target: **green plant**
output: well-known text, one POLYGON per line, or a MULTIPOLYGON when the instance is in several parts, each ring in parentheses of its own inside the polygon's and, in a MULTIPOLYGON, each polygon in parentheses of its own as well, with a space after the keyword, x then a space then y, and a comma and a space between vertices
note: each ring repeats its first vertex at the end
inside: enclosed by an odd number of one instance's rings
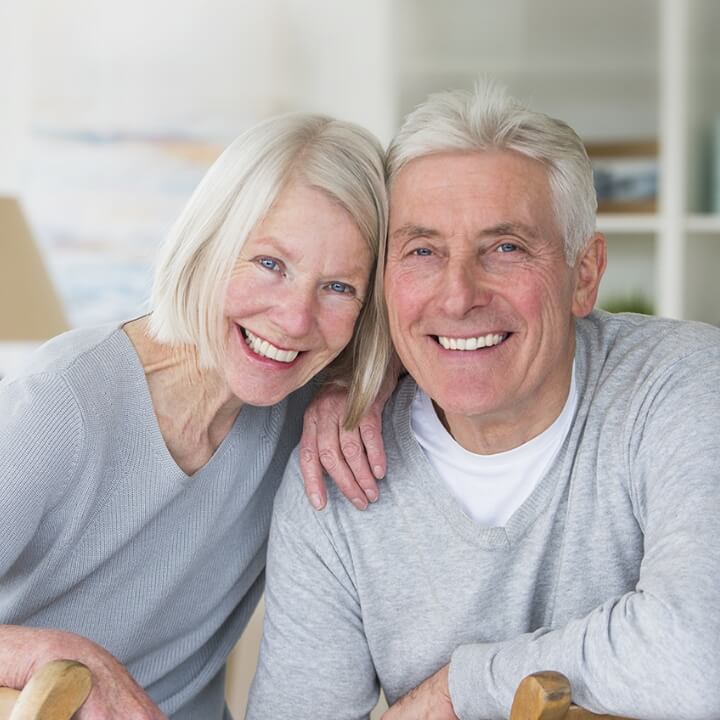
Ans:
POLYGON ((637 313, 648 315, 653 315, 655 311, 652 302, 645 297, 640 292, 625 296, 616 296, 608 298, 600 304, 601 308, 612 313, 628 312, 637 313))

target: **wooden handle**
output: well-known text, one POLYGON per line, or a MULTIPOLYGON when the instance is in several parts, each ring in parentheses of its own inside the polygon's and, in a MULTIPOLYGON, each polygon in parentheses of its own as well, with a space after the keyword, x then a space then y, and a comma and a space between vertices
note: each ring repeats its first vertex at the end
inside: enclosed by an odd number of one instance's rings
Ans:
POLYGON ((563 720, 571 704, 571 692, 569 680, 561 673, 549 671, 534 674, 527 677, 522 680, 515 694, 510 715, 510 720, 563 720))
POLYGON ((91 673, 86 666, 74 661, 60 660, 48 663, 35 672, 23 690, 18 691, 7 688, 0 688, 0 720, 69 720, 85 701, 90 692, 92 685, 91 673))
POLYGON ((0 687, 0 720, 9 720, 13 708, 20 694, 20 691, 4 687, 0 687))
POLYGON ((630 720, 617 716, 613 716, 596 714, 571 702, 571 689, 569 680, 563 674, 552 671, 536 673, 527 677, 522 680, 515 694, 511 710, 510 720, 630 720))

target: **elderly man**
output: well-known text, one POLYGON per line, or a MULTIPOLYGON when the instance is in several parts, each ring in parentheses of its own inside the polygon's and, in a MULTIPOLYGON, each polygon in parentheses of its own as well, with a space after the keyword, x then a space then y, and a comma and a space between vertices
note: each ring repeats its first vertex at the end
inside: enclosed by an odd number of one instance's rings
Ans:
POLYGON ((606 262, 605 238, 594 232, 595 201, 590 165, 580 140, 569 126, 523 107, 490 84, 473 93, 454 92, 433 96, 410 115, 389 149, 388 163, 391 215, 383 283, 392 340, 407 371, 385 411, 383 437, 387 454, 387 480, 378 501, 359 514, 330 486, 326 509, 315 513, 305 500, 297 452, 277 497, 269 549, 265 633, 248 715, 254 720, 366 718, 382 686, 392 706, 385 720, 507 718, 515 687, 527 673, 556 669, 571 678, 575 701, 595 711, 644 718, 720 718, 720 330, 699 324, 592 311, 606 262))

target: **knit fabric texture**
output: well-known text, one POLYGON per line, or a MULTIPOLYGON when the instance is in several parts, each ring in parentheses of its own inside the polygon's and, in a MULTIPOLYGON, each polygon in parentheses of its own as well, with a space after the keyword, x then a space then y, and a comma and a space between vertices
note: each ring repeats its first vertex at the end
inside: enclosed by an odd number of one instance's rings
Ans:
POLYGON ((403 381, 386 409, 383 426, 389 468, 378 501, 360 514, 330 485, 328 508, 317 514, 304 500, 297 456, 292 457, 276 500, 269 550, 264 637, 248 713, 250 720, 355 720, 368 717, 382 686, 391 704, 449 662, 449 688, 456 715, 463 720, 507 718, 515 689, 523 677, 538 670, 559 670, 571 680, 575 701, 596 712, 645 718, 708 719, 720 717, 720 332, 707 325, 596 312, 577 323, 576 360, 578 404, 568 436, 539 484, 503 527, 482 527, 469 518, 424 455, 410 428, 410 407, 417 387, 410 378, 403 381))
POLYGON ((307 389, 272 407, 243 407, 230 432, 205 466, 190 478, 176 465, 161 436, 141 363, 127 335, 115 326, 71 331, 51 341, 37 352, 23 372, 0 383, 0 481, 2 489, 2 542, 0 546, 0 623, 61 629, 78 633, 100 644, 120 660, 172 720, 226 718, 222 678, 225 659, 247 623, 262 593, 267 537, 273 498, 291 449, 298 442, 307 389))

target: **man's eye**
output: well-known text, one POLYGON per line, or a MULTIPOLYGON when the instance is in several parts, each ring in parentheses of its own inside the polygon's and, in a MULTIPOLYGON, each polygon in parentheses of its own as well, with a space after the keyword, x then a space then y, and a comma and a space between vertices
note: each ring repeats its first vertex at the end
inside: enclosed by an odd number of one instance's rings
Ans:
POLYGON ((351 286, 345 283, 338 281, 333 281, 326 286, 333 292, 340 294, 355 294, 355 289, 351 286))
POLYGON ((508 253, 513 252, 519 249, 517 245, 509 242, 505 242, 498 246, 497 251, 501 253, 508 253))
POLYGON ((257 261, 261 266, 269 270, 276 271, 280 269, 279 263, 275 259, 267 257, 262 257, 257 261))

